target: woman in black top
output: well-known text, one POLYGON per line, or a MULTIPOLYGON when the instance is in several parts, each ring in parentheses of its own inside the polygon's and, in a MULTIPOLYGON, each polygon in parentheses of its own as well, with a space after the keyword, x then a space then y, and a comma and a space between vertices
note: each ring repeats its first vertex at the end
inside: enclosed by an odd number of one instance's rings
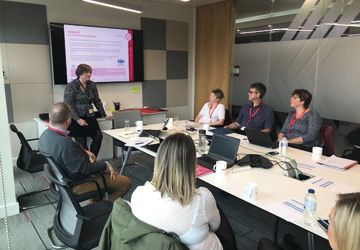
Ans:
POLYGON ((87 137, 91 137, 93 140, 90 147, 90 151, 97 157, 101 146, 102 136, 100 129, 95 116, 92 104, 94 104, 101 116, 109 120, 113 117, 111 116, 107 116, 104 109, 101 101, 99 97, 96 85, 90 79, 92 72, 92 68, 88 65, 84 64, 80 64, 76 70, 77 79, 70 82, 65 89, 64 96, 64 101, 70 105, 72 112, 72 122, 69 128, 70 133, 69 135, 82 145, 82 147, 88 150, 87 145, 87 137))

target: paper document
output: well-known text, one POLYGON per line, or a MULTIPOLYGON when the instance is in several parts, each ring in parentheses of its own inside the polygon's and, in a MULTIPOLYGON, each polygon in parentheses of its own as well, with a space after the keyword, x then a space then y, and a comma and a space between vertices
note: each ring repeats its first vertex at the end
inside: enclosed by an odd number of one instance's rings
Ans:
POLYGON ((332 192, 337 194, 346 193, 356 192, 357 191, 356 188, 354 188, 348 185, 340 183, 330 180, 319 177, 315 177, 306 181, 306 182, 321 188, 326 189, 332 192))
POLYGON ((131 137, 129 142, 126 144, 125 145, 125 146, 140 147, 144 146, 152 142, 153 140, 152 138, 146 137, 131 137))
POLYGON ((134 136, 135 134, 135 132, 133 131, 129 131, 129 130, 127 131, 122 131, 117 133, 118 136, 124 138, 129 138, 134 136))
POLYGON ((345 159, 346 158, 337 157, 334 155, 332 155, 332 156, 326 159, 319 162, 318 163, 319 165, 335 169, 340 170, 345 170, 357 164, 358 162, 353 160, 345 159))
POLYGON ((288 221, 293 221, 298 219, 302 217, 303 215, 303 204, 301 201, 294 199, 290 199, 279 203, 273 203, 263 207, 263 209, 272 213, 288 221))

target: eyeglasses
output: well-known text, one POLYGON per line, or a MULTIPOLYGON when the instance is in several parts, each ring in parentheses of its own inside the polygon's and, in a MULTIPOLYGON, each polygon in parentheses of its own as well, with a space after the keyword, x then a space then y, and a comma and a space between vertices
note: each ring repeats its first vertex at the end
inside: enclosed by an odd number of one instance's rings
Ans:
POLYGON ((248 93, 252 94, 254 93, 258 93, 260 92, 252 91, 249 90, 248 93))

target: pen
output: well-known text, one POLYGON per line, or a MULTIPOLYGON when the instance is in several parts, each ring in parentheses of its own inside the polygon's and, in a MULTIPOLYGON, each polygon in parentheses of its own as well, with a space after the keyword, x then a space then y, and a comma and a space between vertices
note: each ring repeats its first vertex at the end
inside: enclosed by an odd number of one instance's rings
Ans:
POLYGON ((319 217, 317 218, 327 226, 329 226, 329 224, 325 221, 319 217))

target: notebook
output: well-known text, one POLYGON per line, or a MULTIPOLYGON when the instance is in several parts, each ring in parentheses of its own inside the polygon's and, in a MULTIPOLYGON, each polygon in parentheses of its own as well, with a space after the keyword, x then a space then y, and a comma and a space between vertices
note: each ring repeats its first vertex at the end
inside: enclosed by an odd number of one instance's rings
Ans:
POLYGON ((205 167, 212 170, 213 167, 219 159, 227 162, 228 167, 231 167, 236 162, 236 158, 238 150, 240 143, 240 139, 235 138, 219 134, 214 134, 209 150, 208 154, 198 158, 197 163, 201 166, 205 167))
POLYGON ((320 165, 338 170, 345 170, 357 164, 358 162, 356 161, 343 158, 337 157, 334 155, 332 155, 332 156, 323 160, 318 162, 320 165))
POLYGON ((258 130, 245 129, 245 133, 248 138, 249 143, 265 147, 272 148, 278 148, 280 143, 272 141, 272 139, 270 133, 260 132, 262 131, 258 130))

